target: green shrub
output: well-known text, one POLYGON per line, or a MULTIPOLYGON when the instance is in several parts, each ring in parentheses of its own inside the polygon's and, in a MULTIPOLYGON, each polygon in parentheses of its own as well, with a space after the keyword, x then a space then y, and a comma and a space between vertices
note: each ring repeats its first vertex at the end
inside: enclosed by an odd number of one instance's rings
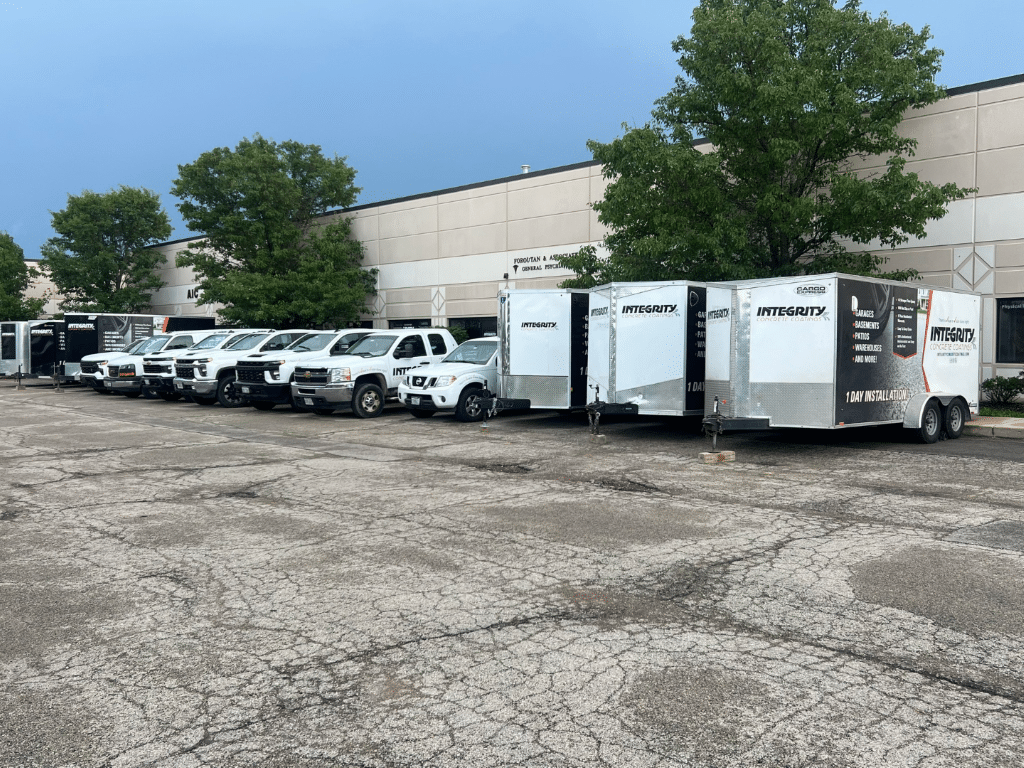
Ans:
POLYGON ((1016 397, 1024 393, 1024 377, 1011 377, 997 376, 983 381, 981 387, 985 402, 991 405, 1006 405, 1012 403, 1016 397))

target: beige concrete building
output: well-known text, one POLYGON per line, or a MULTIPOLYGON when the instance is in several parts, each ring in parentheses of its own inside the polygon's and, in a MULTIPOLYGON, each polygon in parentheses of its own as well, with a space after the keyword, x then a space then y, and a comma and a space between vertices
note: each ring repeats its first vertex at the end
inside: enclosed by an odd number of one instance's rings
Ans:
MULTIPOLYGON (((352 216, 354 234, 366 247, 365 265, 379 269, 379 294, 367 323, 381 328, 420 325, 464 325, 475 335, 496 329, 497 291, 503 287, 553 287, 570 274, 551 260, 589 243, 600 249, 605 232, 591 207, 607 187, 597 163, 587 162, 357 207, 330 215, 352 216)), ((908 168, 934 183, 954 182, 979 189, 967 199, 950 204, 946 217, 930 223, 926 236, 887 252, 892 268, 916 267, 926 283, 978 291, 984 295, 983 376, 1015 375, 1024 369, 1024 75, 950 90, 943 102, 909 113, 900 130, 920 141, 908 168)), ((215 307, 196 306, 196 279, 190 270, 174 268, 174 255, 190 242, 183 239, 158 246, 168 256, 163 278, 168 285, 153 296, 154 314, 211 314, 215 307)), ((880 159, 856 163, 858 173, 872 173, 885 167, 880 159)))

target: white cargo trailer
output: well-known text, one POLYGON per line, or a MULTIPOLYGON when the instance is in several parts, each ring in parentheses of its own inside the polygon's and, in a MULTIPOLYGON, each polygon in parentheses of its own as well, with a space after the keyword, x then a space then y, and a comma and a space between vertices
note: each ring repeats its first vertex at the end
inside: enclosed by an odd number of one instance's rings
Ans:
POLYGON ((587 406, 587 368, 588 362, 587 335, 589 296, 586 290, 564 289, 510 289, 499 292, 498 332, 501 350, 498 367, 498 409, 511 408, 581 409, 587 406))
POLYGON ((590 293, 589 352, 588 380, 590 388, 588 402, 599 399, 608 403, 636 405, 639 414, 682 416, 704 414, 705 322, 706 285, 702 283, 672 281, 664 282, 613 283, 593 288, 590 293))
POLYGON ((832 273, 825 275, 763 279, 707 287, 706 424, 713 431, 776 427, 832 429, 898 423, 917 431, 924 442, 935 442, 944 430, 949 437, 958 437, 972 413, 977 413, 979 394, 980 297, 973 293, 916 284, 832 273))

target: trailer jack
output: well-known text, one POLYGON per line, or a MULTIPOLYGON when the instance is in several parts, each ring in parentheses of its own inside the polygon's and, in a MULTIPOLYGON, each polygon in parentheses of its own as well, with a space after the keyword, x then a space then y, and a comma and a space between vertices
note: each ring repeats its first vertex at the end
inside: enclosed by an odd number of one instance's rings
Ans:
POLYGON ((601 401, 599 395, 599 387, 595 387, 595 400, 586 406, 591 436, 596 439, 601 437, 600 430, 600 419, 602 415, 626 415, 637 416, 640 408, 634 403, 612 403, 601 401))
POLYGON ((710 452, 701 452, 700 457, 704 463, 735 462, 735 451, 718 451, 717 446, 717 437, 724 431, 726 423, 721 413, 719 397, 715 395, 712 414, 704 417, 702 423, 704 434, 712 438, 712 448, 710 452))

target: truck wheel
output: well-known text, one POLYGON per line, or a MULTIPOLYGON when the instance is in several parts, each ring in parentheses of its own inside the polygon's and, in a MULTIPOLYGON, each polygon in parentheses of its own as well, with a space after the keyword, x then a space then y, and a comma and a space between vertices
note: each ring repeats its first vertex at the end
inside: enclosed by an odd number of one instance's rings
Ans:
POLYGON ((967 409, 963 400, 956 398, 950 402, 946 409, 944 424, 947 435, 950 439, 955 439, 960 437, 963 431, 967 418, 967 409))
POLYGON ((212 405, 217 401, 217 397, 209 397, 205 396, 193 395, 192 397, 192 401, 197 404, 207 406, 212 405))
POLYGON ((228 376, 224 376, 218 382, 216 394, 216 398, 223 408, 236 408, 244 405, 244 401, 236 385, 235 379, 228 376))
POLYGON ((356 388, 352 403, 352 411, 360 418, 373 418, 381 415, 383 411, 384 399, 383 391, 377 384, 365 383, 356 388))
POLYGON ((484 413, 483 409, 480 403, 482 390, 476 387, 464 389, 460 394, 455 411, 456 418, 460 421, 465 422, 472 422, 482 420, 484 413))
POLYGON ((158 394, 160 398, 166 401, 170 402, 179 400, 183 397, 180 393, 174 392, 160 392, 158 394))
POLYGON ((148 388, 143 388, 142 395, 147 399, 157 399, 160 393, 159 393, 148 388))
POLYGON ((138 398, 141 396, 142 392, 141 391, 139 392, 129 392, 123 393, 126 397, 131 398, 133 399, 138 398))
POLYGON ((943 423, 939 407, 935 400, 928 402, 922 414, 921 423, 918 434, 922 442, 929 444, 937 442, 942 429, 943 423))
POLYGON ((321 408, 313 409, 313 411, 316 415, 323 416, 329 416, 333 415, 334 411, 333 409, 321 408))
POLYGON ((275 403, 271 402, 257 401, 250 404, 258 410, 263 411, 267 411, 271 410, 275 407, 275 403))
POLYGON ((409 409, 409 411, 414 417, 422 419, 431 417, 434 415, 435 411, 426 410, 420 409, 409 409))

